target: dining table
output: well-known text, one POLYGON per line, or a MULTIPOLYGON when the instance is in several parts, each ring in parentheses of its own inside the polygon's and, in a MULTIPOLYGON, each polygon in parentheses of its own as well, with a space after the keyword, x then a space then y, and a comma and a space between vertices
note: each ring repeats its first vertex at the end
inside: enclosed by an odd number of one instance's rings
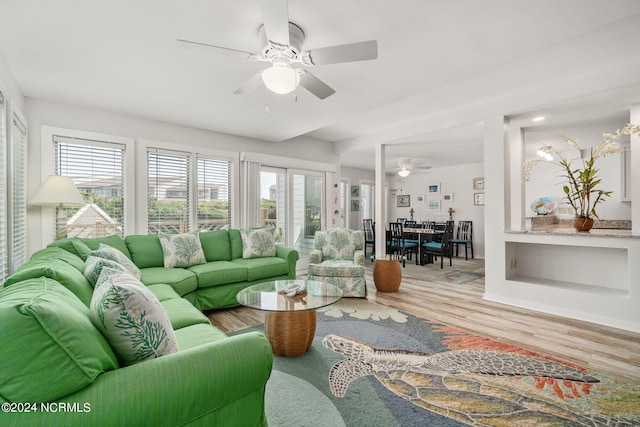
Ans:
POLYGON ((422 255, 422 247, 425 242, 429 242, 434 241, 437 236, 442 236, 444 233, 444 229, 440 230, 439 229, 423 228, 403 228, 403 232, 405 233, 405 240, 406 238, 406 234, 412 234, 414 233, 418 235, 418 250, 416 256, 416 265, 423 265, 433 263, 433 257, 431 254, 423 258, 422 255))

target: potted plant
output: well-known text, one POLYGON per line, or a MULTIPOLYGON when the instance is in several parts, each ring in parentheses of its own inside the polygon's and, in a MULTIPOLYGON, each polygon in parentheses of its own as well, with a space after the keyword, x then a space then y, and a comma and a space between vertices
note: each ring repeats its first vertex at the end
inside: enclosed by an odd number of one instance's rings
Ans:
MULTIPOLYGON (((602 142, 596 147, 590 148, 588 159, 582 159, 582 167, 575 167, 572 160, 567 159, 550 145, 543 146, 538 152, 539 158, 525 161, 525 180, 529 179, 533 167, 540 162, 554 163, 562 168, 562 176, 566 179, 566 183, 563 187, 564 197, 572 207, 575 213, 574 225, 578 231, 589 231, 593 225, 593 218, 599 219, 596 210, 596 206, 610 196, 613 192, 598 188, 601 182, 597 175, 598 171, 595 165, 597 159, 610 154, 618 154, 622 151, 617 139, 624 135, 640 134, 640 125, 628 125, 612 134, 604 134, 602 142)), ((572 148, 576 150, 582 150, 577 141, 564 135, 562 139, 572 148)))

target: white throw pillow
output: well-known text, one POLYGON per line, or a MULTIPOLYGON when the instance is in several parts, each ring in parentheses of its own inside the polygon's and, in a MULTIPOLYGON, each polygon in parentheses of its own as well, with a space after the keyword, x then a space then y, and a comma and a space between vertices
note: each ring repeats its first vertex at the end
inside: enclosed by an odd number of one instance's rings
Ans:
POLYGON ((147 287, 129 273, 105 267, 98 280, 90 305, 90 317, 92 322, 104 335, 122 365, 129 365, 177 352, 178 348, 177 340, 169 319, 158 299, 147 287))
POLYGON ((85 262, 85 266, 83 272, 84 275, 91 285, 95 287, 103 269, 103 268, 107 267, 118 270, 124 272, 129 272, 126 268, 117 262, 112 260, 90 255, 85 262))
POLYGON ((203 264, 207 263, 199 237, 197 232, 174 234, 159 234, 160 241, 162 248, 164 259, 164 268, 183 267, 187 267, 199 264, 203 264))
POLYGON ((129 271, 130 271, 135 278, 140 279, 141 277, 141 272, 139 269, 127 256, 117 249, 111 246, 101 243, 98 249, 91 252, 90 256, 91 255, 102 258, 115 261, 123 266, 129 271))
POLYGON ((243 258, 273 257, 276 256, 276 235, 274 227, 269 227, 265 228, 246 230, 240 230, 243 244, 243 258))

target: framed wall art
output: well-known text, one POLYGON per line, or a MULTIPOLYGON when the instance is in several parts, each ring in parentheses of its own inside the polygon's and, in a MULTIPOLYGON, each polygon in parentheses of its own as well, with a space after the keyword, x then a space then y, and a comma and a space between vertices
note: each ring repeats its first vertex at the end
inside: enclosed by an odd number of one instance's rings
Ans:
POLYGON ((360 196, 360 186, 356 185, 352 185, 351 188, 351 197, 354 198, 359 198, 360 196))
POLYGON ((426 199, 425 195, 418 195, 416 199, 418 203, 424 203, 426 199))
POLYGON ((410 205, 410 195, 398 195, 397 198, 397 207, 409 207, 410 205))
POLYGON ((350 206, 351 206, 350 210, 353 212, 358 212, 359 210, 359 204, 360 204, 359 200, 351 200, 350 206))
POLYGON ((484 193, 474 193, 474 205, 484 205, 484 193))
POLYGON ((438 199, 432 199, 427 201, 427 210, 430 211, 440 211, 441 209, 441 201, 438 199))
POLYGON ((484 177, 473 178, 473 189, 476 190, 484 190, 485 187, 484 182, 484 177))
POLYGON ((432 183, 427 185, 427 191, 428 195, 439 195, 441 191, 441 187, 440 183, 432 183))
POLYGON ((453 202, 454 196, 454 194, 452 193, 447 193, 443 194, 443 201, 448 202, 453 202))

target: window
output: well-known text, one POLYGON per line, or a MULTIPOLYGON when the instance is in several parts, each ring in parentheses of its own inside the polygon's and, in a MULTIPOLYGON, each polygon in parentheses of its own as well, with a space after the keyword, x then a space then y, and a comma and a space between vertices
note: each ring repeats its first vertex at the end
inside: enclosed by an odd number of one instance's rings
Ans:
POLYGON ((1 89, 0 92, 0 283, 4 282, 8 274, 7 232, 7 181, 8 177, 6 160, 7 140, 6 118, 7 116, 7 100, 1 89))
POLYGON ((147 183, 148 187, 148 234, 179 232, 184 232, 192 229, 192 225, 188 214, 191 201, 186 190, 189 186, 189 163, 190 159, 188 153, 161 151, 154 149, 150 149, 147 154, 148 179, 147 183))
POLYGON ((26 241, 27 226, 26 221, 26 214, 27 200, 26 196, 27 164, 27 128, 26 121, 20 112, 14 108, 11 117, 9 132, 9 164, 9 178, 8 182, 9 206, 9 239, 8 246, 11 250, 9 261, 9 273, 14 272, 20 265, 26 261, 27 252, 26 241))
POLYGON ((231 161, 188 152, 178 152, 149 148, 147 152, 148 180, 148 233, 153 234, 161 232, 184 232, 192 230, 204 231, 217 229, 231 225, 231 161))
POLYGON ((222 227, 231 225, 231 200, 230 196, 231 180, 231 162, 227 160, 216 159, 197 155, 197 184, 198 190, 197 213, 197 220, 198 230, 202 231, 218 229, 222 227), (206 197, 200 197, 201 190, 206 197), (209 195, 208 200, 205 195, 209 195))
POLYGON ((55 174, 70 177, 82 193, 87 205, 80 207, 69 207, 63 208, 67 222, 67 237, 87 237, 94 238, 115 235, 124 236, 124 224, 125 208, 123 194, 124 163, 125 145, 117 143, 71 137, 54 134, 53 139, 55 154, 55 174))

